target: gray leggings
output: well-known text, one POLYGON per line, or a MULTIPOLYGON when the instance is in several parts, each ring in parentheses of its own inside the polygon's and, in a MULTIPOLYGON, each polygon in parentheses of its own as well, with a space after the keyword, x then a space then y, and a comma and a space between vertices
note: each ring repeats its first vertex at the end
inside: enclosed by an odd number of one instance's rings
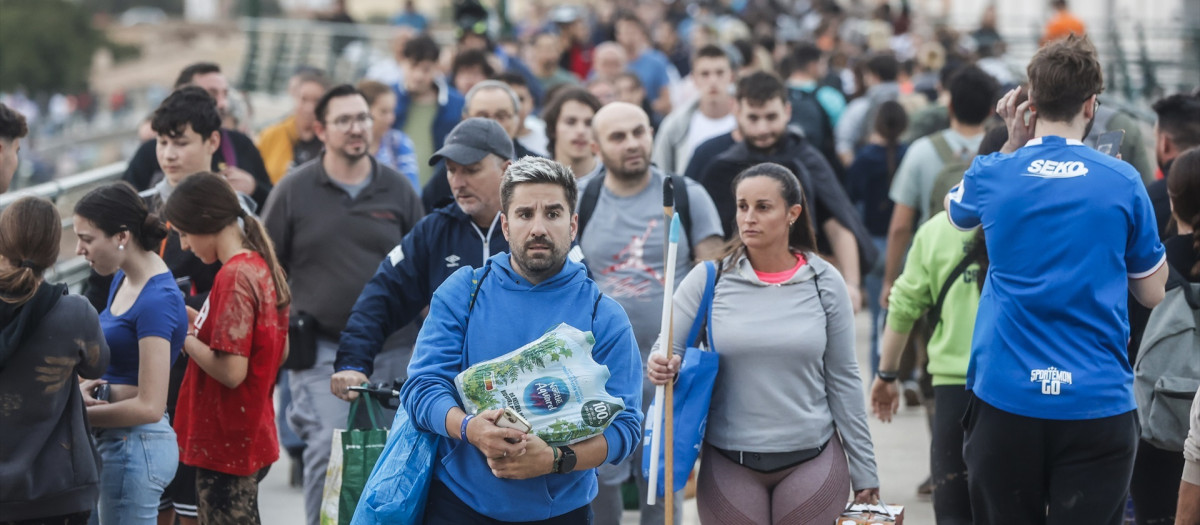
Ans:
POLYGON ((829 446, 817 457, 793 467, 769 474, 764 474, 742 466, 727 459, 706 443, 703 448, 697 490, 698 511, 701 523, 729 525, 780 525, 822 523, 832 523, 845 509, 851 489, 847 460, 839 439, 836 435, 829 442, 829 446))

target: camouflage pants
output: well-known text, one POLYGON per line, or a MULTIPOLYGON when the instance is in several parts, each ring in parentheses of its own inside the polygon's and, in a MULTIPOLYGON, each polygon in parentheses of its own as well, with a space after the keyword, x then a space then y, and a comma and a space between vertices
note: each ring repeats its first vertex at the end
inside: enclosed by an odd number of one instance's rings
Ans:
POLYGON ((269 470, 269 466, 249 476, 236 476, 201 468, 196 468, 197 512, 200 525, 260 525, 261 521, 258 505, 258 486, 269 470))

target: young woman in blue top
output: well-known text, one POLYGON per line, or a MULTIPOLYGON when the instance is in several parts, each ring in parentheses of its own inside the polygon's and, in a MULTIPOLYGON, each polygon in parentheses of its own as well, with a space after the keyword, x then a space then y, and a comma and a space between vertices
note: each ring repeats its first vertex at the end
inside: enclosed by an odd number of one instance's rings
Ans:
POLYGON ((111 353, 110 365, 102 379, 81 382, 89 423, 98 429, 97 444, 103 464, 98 512, 93 514, 92 523, 128 525, 156 523, 160 496, 175 474, 179 455, 176 437, 165 413, 170 366, 179 353, 186 335, 188 320, 182 294, 170 271, 156 251, 168 232, 158 217, 150 213, 140 196, 125 182, 91 190, 75 207, 74 228, 78 239, 77 250, 100 275, 116 274, 109 292, 108 305, 100 315, 100 322, 111 353), (109 384, 110 392, 107 402, 93 398, 92 391, 101 384, 109 384))

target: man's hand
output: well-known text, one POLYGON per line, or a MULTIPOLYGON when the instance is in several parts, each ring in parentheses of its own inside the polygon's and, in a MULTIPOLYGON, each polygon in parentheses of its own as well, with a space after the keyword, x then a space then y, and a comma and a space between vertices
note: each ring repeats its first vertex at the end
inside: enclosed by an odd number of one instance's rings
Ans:
POLYGON ((352 386, 358 386, 363 384, 369 382, 369 378, 362 372, 355 370, 341 370, 332 375, 331 380, 331 393, 337 397, 346 401, 352 401, 359 396, 359 392, 348 390, 352 386))
POLYGON ((533 436, 525 434, 517 430, 498 427, 495 422, 502 415, 502 410, 496 409, 482 412, 468 422, 466 433, 468 442, 479 450, 490 462, 494 459, 517 458, 527 453, 527 444, 533 436), (517 443, 511 443, 505 439, 512 439, 517 443))
POLYGON ((221 174, 237 192, 247 195, 253 195, 257 185, 256 181, 251 174, 237 167, 228 166, 221 174))
POLYGON ((1005 153, 1011 153, 1023 146, 1034 137, 1037 118, 1037 113, 1032 114, 1026 124, 1025 115, 1033 103, 1030 98, 1019 104, 1017 103, 1021 94, 1021 86, 1007 92, 998 102, 996 108, 996 112, 1004 121, 1009 132, 1009 138, 1001 150, 1005 153))
POLYGON ((895 382, 885 382, 876 377, 873 382, 870 395, 872 412, 883 422, 887 423, 891 421, 893 415, 897 413, 899 402, 899 395, 898 388, 895 382))
POLYGON ((535 435, 526 435, 527 440, 523 454, 517 455, 510 454, 499 458, 488 456, 488 464, 495 476, 502 479, 527 479, 553 473, 554 450, 546 443, 535 435))

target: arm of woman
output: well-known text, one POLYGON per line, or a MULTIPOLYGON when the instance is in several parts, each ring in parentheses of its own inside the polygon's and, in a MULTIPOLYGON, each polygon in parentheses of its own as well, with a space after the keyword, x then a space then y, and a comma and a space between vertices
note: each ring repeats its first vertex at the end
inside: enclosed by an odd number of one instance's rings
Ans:
POLYGON ((246 377, 248 369, 248 357, 214 349, 195 336, 189 334, 184 343, 184 349, 188 356, 206 373, 228 388, 233 389, 241 385, 246 377))
POLYGON ((690 342, 686 340, 697 313, 698 308, 703 297, 707 276, 707 264, 701 263, 695 265, 680 283, 673 296, 672 328, 673 332, 673 355, 669 358, 658 353, 661 343, 661 338, 656 341, 652 348, 647 364, 647 375, 651 382, 657 385, 663 385, 673 380, 680 367, 682 356, 690 342))
POLYGON ((852 484, 856 492, 879 488, 872 441, 867 423, 867 417, 862 379, 860 375, 855 352, 855 329, 854 316, 845 284, 837 272, 826 270, 818 275, 822 304, 826 313, 826 334, 827 340, 824 358, 825 387, 830 410, 835 424, 841 436, 848 459, 852 484))
POLYGON ((170 356, 170 342, 162 337, 152 336, 139 339, 139 363, 137 393, 135 397, 107 404, 100 404, 87 407, 88 419, 93 426, 102 427, 125 427, 153 423, 162 418, 166 408, 171 361, 170 356))

